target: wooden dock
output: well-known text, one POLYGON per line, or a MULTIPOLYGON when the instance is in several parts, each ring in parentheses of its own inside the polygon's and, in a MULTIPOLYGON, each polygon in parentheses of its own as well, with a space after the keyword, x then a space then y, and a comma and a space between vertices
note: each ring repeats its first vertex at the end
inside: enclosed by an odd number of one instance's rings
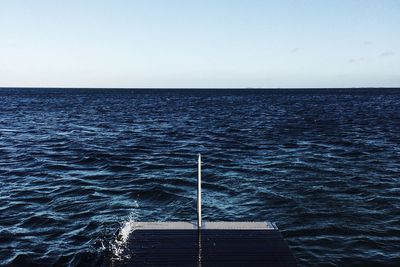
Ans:
POLYGON ((283 266, 297 266, 296 261, 287 244, 278 230, 273 224, 266 222, 203 222, 200 231, 196 223, 182 222, 137 222, 128 242, 127 247, 128 260, 121 262, 121 266, 283 266))

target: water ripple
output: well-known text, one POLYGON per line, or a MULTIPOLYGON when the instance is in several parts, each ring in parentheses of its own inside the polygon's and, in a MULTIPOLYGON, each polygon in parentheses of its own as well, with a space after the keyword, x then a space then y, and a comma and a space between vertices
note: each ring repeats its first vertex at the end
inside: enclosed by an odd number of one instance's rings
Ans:
POLYGON ((400 266, 400 260, 400 144, 400 90, 234 90, 124 90, 0 89, 0 265, 24 266, 29 265, 107 265, 123 260, 124 246, 134 230, 135 221, 195 220, 196 153, 203 153, 204 201, 203 213, 206 220, 268 220, 276 222, 302 266, 400 266))

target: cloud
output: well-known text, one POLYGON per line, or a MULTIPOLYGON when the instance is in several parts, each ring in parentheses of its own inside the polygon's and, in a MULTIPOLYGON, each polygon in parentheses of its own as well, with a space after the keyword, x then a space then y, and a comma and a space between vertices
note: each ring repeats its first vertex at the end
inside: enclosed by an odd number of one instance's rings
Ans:
POLYGON ((382 57, 386 57, 393 56, 395 53, 391 51, 385 51, 387 52, 383 52, 379 55, 382 57))
POLYGON ((367 58, 363 57, 358 57, 360 58, 352 58, 347 61, 350 63, 355 63, 367 61, 367 58))

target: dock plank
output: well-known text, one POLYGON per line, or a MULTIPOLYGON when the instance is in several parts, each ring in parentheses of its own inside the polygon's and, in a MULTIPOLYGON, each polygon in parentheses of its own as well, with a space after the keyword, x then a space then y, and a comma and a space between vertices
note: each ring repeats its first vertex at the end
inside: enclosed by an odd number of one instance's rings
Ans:
POLYGON ((180 225, 182 229, 176 229, 162 225, 159 230, 153 225, 147 229, 145 225, 133 232, 127 245, 127 253, 129 253, 129 258, 118 266, 276 266, 286 267, 297 266, 296 261, 287 244, 278 230, 272 227, 254 224, 255 227, 247 229, 244 224, 239 224, 237 230, 232 223, 225 229, 221 225, 209 224, 211 229, 203 229, 199 231, 188 225, 180 225))

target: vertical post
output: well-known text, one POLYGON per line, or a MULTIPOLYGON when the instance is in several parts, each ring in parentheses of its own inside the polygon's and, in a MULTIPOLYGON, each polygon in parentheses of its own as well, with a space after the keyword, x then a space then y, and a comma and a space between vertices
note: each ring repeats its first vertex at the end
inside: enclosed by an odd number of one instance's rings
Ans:
POLYGON ((197 183, 198 181, 197 196, 197 222, 198 228, 200 231, 202 222, 201 207, 201 154, 199 154, 198 157, 198 178, 197 183))

